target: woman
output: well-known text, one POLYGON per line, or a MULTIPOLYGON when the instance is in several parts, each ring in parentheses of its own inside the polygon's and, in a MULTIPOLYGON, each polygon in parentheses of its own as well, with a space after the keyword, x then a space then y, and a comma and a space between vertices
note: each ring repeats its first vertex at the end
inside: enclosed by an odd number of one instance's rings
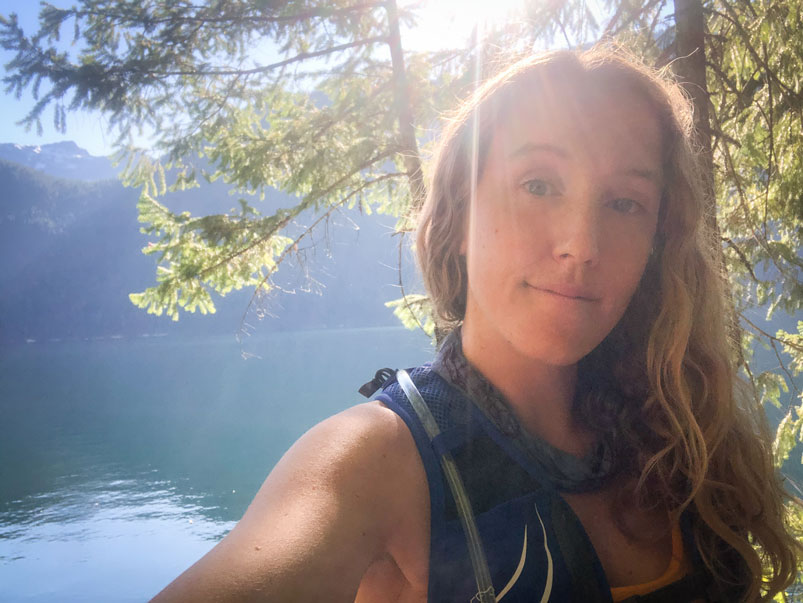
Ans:
POLYGON ((519 61, 484 85, 447 126, 434 162, 428 198, 420 218, 416 252, 438 317, 448 332, 434 363, 390 379, 377 399, 328 419, 303 436, 272 471, 243 519, 219 545, 160 594, 156 600, 381 601, 619 601, 640 596, 642 601, 753 601, 777 593, 793 580, 800 549, 783 524, 782 490, 772 468, 766 429, 760 417, 737 404, 715 242, 706 230, 697 165, 691 147, 690 108, 675 86, 618 55, 597 51, 581 54, 561 52, 519 61))

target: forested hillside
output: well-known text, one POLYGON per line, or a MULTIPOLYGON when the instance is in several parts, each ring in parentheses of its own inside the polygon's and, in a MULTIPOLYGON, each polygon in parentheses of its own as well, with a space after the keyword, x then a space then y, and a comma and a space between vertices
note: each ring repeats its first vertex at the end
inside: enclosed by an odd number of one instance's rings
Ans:
MULTIPOLYGON (((0 159, 0 297, 0 342, 70 338, 128 337, 162 333, 203 334, 237 334, 253 292, 243 291, 217 303, 217 315, 211 318, 185 314, 177 323, 164 316, 148 315, 132 305, 128 294, 144 289, 152 281, 153 261, 140 253, 147 240, 139 231, 136 204, 138 192, 113 179, 90 181, 61 179, 5 159, 0 159)), ((355 211, 333 216, 330 225, 300 256, 307 261, 284 274, 280 292, 251 306, 245 321, 251 332, 345 326, 371 326, 399 324, 382 302, 399 297, 395 287, 398 256, 397 239, 391 237, 392 221, 365 220, 355 211), (293 295, 293 303, 285 303, 288 296, 293 295)), ((174 194, 170 204, 181 209, 205 212, 237 204, 224 185, 217 183, 174 194)), ((58 151, 74 152, 77 146, 64 144, 42 146, 45 152, 34 156, 29 148, 0 145, 1 157, 40 160, 39 166, 65 173, 67 162, 58 151)), ((114 174, 109 160, 85 155, 83 161, 70 166, 72 173, 88 179, 93 174, 114 174)), ((278 193, 267 201, 276 208, 291 201, 278 193)))

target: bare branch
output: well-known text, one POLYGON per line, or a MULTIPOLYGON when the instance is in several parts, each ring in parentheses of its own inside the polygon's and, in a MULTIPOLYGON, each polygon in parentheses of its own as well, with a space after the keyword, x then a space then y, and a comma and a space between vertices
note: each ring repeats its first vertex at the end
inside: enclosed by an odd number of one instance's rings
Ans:
POLYGON ((602 39, 615 37, 620 32, 654 8, 659 2, 663 3, 665 0, 651 0, 643 5, 639 3, 635 3, 628 7, 626 2, 619 2, 616 10, 614 14, 608 22, 600 38, 602 39), (618 23, 622 16, 627 11, 626 19, 620 24, 618 23))
POLYGON ((722 237, 721 240, 726 243, 734 250, 739 257, 742 262, 749 272, 751 277, 754 282, 761 282, 755 273, 752 265, 749 261, 745 254, 736 244, 731 238, 727 237, 722 237))
POLYGON ((254 288, 254 292, 249 301, 242 317, 240 327, 241 330, 250 311, 259 293, 268 281, 276 272, 281 264, 290 252, 297 247, 298 243, 311 234, 318 225, 324 220, 329 218, 335 211, 339 211, 342 207, 358 194, 370 186, 388 179, 395 178, 406 175, 403 173, 387 173, 372 180, 364 182, 362 185, 334 204, 331 204, 327 210, 320 216, 308 227, 285 248, 276 260, 273 267, 254 288))
POLYGON ((803 353, 803 346, 798 345, 788 340, 779 338, 770 334, 756 325, 745 316, 743 312, 739 312, 740 317, 758 333, 767 338, 771 341, 775 341, 792 348, 803 353))
MULTIPOLYGON (((197 278, 202 279, 212 271, 266 242, 295 217, 311 206, 313 202, 326 196, 343 184, 350 178, 379 161, 392 155, 396 150, 389 150, 375 156, 350 172, 322 191, 315 191, 305 196, 303 200, 291 210, 285 218, 273 229, 267 234, 258 238, 245 247, 230 254, 213 265, 200 272, 197 278)), ((395 172, 393 176, 399 176, 395 172)))
POLYGON ((745 47, 756 62, 762 66, 767 74, 775 81, 777 85, 789 95, 794 102, 793 105, 800 105, 803 101, 803 96, 784 83, 771 68, 768 64, 758 53, 751 43, 750 36, 746 31, 736 15, 733 15, 733 9, 728 2, 723 4, 729 15, 710 8, 705 9, 718 16, 729 21, 735 27, 743 41, 745 47))
POLYGON ((427 333, 423 323, 419 318, 418 314, 412 308, 407 300, 407 296, 403 282, 403 274, 402 270, 403 262, 403 245, 406 233, 405 231, 402 231, 395 233, 399 237, 398 250, 398 260, 397 264, 398 284, 404 305, 409 312, 414 318, 419 328, 422 332, 427 333))
POLYGON ((136 71, 136 73, 144 75, 169 76, 221 76, 232 75, 239 76, 263 73, 294 63, 358 47, 387 41, 387 36, 376 36, 369 38, 331 47, 317 51, 301 53, 290 58, 274 63, 249 69, 244 69, 198 70, 154 71, 136 71))
MULTIPOLYGON (((261 13, 250 13, 238 18, 232 17, 217 17, 209 15, 175 15, 163 18, 151 18, 146 21, 149 26, 167 23, 173 24, 184 23, 198 23, 202 25, 213 23, 225 25, 238 24, 267 23, 297 23, 316 18, 328 19, 355 13, 366 12, 380 7, 384 3, 380 1, 373 3, 363 3, 341 8, 322 7, 289 15, 265 15, 261 13)), ((65 19, 71 16, 79 18, 96 17, 109 18, 123 24, 129 21, 128 15, 111 13, 106 11, 100 12, 89 10, 85 11, 69 9, 63 12, 68 13, 65 19)))
MULTIPOLYGON (((751 235, 758 245, 764 249, 774 266, 778 269, 780 273, 786 275, 787 271, 777 260, 776 256, 769 247, 766 240, 756 234, 757 229, 750 218, 750 211, 747 205, 747 199, 741 184, 740 176, 736 171, 734 163, 727 144, 721 145, 726 162, 727 168, 732 176, 737 189, 739 201, 739 205, 742 210, 746 222, 751 231, 751 235)), ((718 122, 716 114, 712 112, 711 116, 717 126, 721 128, 718 122)))
MULTIPOLYGON (((796 384, 794 379, 788 368, 784 362, 777 347, 776 341, 770 341, 774 353, 779 363, 780 367, 787 377, 795 393, 799 395, 800 391, 796 384)), ((790 399, 790 407, 792 403, 790 399)))

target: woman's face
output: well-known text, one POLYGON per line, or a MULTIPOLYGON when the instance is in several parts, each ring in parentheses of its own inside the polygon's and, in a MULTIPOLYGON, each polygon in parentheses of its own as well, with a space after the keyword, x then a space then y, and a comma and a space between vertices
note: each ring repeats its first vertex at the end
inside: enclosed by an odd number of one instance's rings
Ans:
POLYGON ((467 307, 463 329, 489 350, 509 352, 552 365, 574 364, 602 341, 621 318, 641 278, 653 244, 663 184, 660 126, 648 102, 640 95, 625 91, 588 92, 580 95, 564 85, 558 85, 546 93, 519 94, 494 134, 474 199, 470 203, 462 249, 466 257, 468 274, 467 307))

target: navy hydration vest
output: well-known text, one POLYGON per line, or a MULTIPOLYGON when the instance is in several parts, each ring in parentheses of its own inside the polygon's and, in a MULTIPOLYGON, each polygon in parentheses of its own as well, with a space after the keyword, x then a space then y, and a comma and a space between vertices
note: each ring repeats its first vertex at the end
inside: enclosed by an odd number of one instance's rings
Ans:
MULTIPOLYGON (((482 601, 527 602, 612 602, 611 591, 601 564, 581 523, 545 475, 541 475, 496 428, 475 405, 428 366, 409 370, 410 376, 441 431, 432 440, 397 378, 389 379, 375 399, 382 402, 401 417, 411 431, 424 465, 429 486, 431 515, 428 602, 433 603, 482 601), (444 476, 442 461, 443 456, 451 457, 459 473, 473 513, 494 592, 489 598, 481 596, 465 530, 451 489, 444 476)), ((696 600, 717 600, 706 593, 709 580, 705 572, 694 572, 689 576, 649 594, 630 597, 628 602, 673 603, 696 600)), ((692 567, 702 567, 687 524, 683 530, 684 546, 692 567)))

